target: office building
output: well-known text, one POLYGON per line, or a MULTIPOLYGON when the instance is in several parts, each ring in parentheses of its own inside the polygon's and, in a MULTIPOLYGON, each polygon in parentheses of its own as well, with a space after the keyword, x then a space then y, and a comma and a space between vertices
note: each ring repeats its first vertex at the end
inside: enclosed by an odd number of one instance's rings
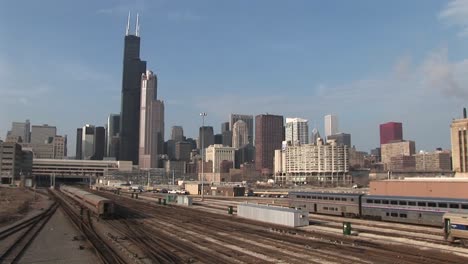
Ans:
POLYGON ((87 160, 91 160, 94 155, 95 147, 94 149, 95 139, 95 127, 91 125, 87 124, 82 128, 82 159, 87 160))
POLYGON ((184 141, 180 141, 175 143, 175 159, 179 161, 184 161, 189 162, 191 157, 192 148, 192 144, 188 142, 184 141))
POLYGON ((82 144, 83 128, 77 128, 76 143, 76 152, 75 159, 79 160, 83 159, 82 152, 82 144))
POLYGON ((106 151, 106 156, 108 157, 112 157, 117 158, 118 150, 120 127, 120 115, 118 114, 110 114, 108 118, 107 126, 106 141, 107 141, 106 146, 107 146, 106 151))
POLYGON ((230 131, 230 126, 229 122, 223 122, 221 125, 221 133, 224 133, 226 131, 230 131))
POLYGON ((285 133, 285 140, 291 144, 292 145, 296 145, 301 144, 301 145, 310 143, 309 142, 308 133, 308 121, 304 119, 298 118, 286 118, 285 133))
POLYGON ((31 139, 30 143, 35 144, 47 144, 52 143, 53 138, 57 135, 57 130, 55 126, 50 126, 46 124, 42 125, 33 125, 31 131, 31 139))
POLYGON ((139 164, 140 168, 158 168, 160 155, 164 154, 164 103, 157 99, 157 77, 150 71, 148 71, 142 75, 141 84, 141 102, 140 125, 140 129, 139 164))
POLYGON ((138 18, 137 21, 135 34, 130 34, 129 23, 130 25, 130 16, 129 16, 124 44, 123 65, 121 107, 120 136, 119 160, 133 161, 133 164, 138 164, 139 154, 140 111, 141 95, 141 76, 146 72, 146 62, 140 59, 140 40, 138 18))
POLYGON ((233 134, 232 131, 228 131, 230 130, 222 132, 222 144, 225 146, 232 146, 232 138, 233 134))
POLYGON ((20 144, 13 142, 4 142, 0 141, 0 182, 3 184, 9 184, 13 181, 19 180, 23 176, 27 176, 31 175, 32 165, 32 158, 30 152, 22 150, 22 148, 20 144))
POLYGON ((214 137, 214 144, 222 144, 223 142, 223 138, 222 134, 215 134, 214 137))
POLYGON ((402 123, 394 122, 389 122, 380 125, 380 145, 389 143, 393 141, 399 141, 403 140, 403 136, 402 123))
POLYGON ((335 134, 336 134, 339 132, 338 121, 338 117, 335 115, 329 114, 324 117, 325 139, 329 137, 328 136, 335 134))
POLYGON ((327 137, 327 141, 332 140, 333 140, 339 145, 346 145, 349 149, 351 146, 351 135, 347 133, 337 133, 339 134, 334 134, 327 137))
POLYGON ((421 152, 414 155, 415 159, 416 170, 422 172, 451 172, 451 159, 449 151, 436 151, 434 152, 421 152))
POLYGON ((281 149, 284 136, 283 116, 265 114, 255 116, 255 151, 256 155, 255 162, 257 171, 259 171, 263 174, 273 174, 274 158, 274 153, 276 149, 281 149))
POLYGON ((94 133, 95 131, 94 146, 94 154, 92 158, 90 159, 95 160, 103 160, 105 151, 105 136, 106 132, 104 127, 100 126, 101 127, 95 127, 94 133))
POLYGON ((317 140, 320 138, 320 134, 317 128, 315 128, 312 130, 310 142, 311 144, 315 145, 317 144, 317 140))
POLYGON ((463 110, 463 118, 459 119, 454 119, 450 125, 451 137, 452 159, 452 168, 456 173, 456 177, 468 177, 468 138, 467 134, 468 124, 468 120, 466 112, 466 107, 463 110))
POLYGON ((31 133, 30 128, 30 122, 31 121, 27 120, 24 122, 12 122, 12 127, 7 136, 7 138, 10 137, 15 137, 17 142, 28 143, 30 142, 30 137, 31 133))
POLYGON ((206 162, 211 161, 213 162, 212 171, 214 173, 220 173, 221 171, 221 165, 223 161, 230 161, 231 166, 232 168, 235 161, 235 148, 231 147, 226 147, 222 145, 218 144, 216 144, 208 147, 206 150, 205 160, 206 162))
POLYGON ((389 165, 392 157, 407 156, 411 156, 415 154, 415 142, 413 141, 398 141, 400 142, 395 142, 384 144, 381 145, 381 160, 384 165, 388 169, 389 169, 389 165))
POLYGON ((184 137, 183 128, 182 126, 172 126, 171 133, 171 139, 176 142, 184 141, 184 137))
POLYGON ((249 144, 248 132, 249 134, 247 123, 246 124, 243 120, 239 120, 234 123, 234 124, 232 128, 232 147, 238 149, 248 144, 249 144))
POLYGON ((254 126, 253 117, 252 115, 232 114, 231 113, 230 120, 230 127, 233 128, 233 126, 236 122, 240 120, 244 121, 247 125, 248 131, 248 142, 253 145, 254 143, 254 126))
POLYGON ((209 126, 203 126, 205 127, 200 127, 199 132, 198 148, 201 149, 202 149, 202 141, 203 141, 203 148, 205 148, 205 149, 209 146, 214 144, 214 136, 213 127, 209 126), (202 140, 202 136, 203 136, 203 140, 202 140))
POLYGON ((236 149, 235 154, 235 168, 240 168, 241 166, 242 165, 246 163, 253 164, 255 159, 255 147, 250 144, 248 144, 236 149))

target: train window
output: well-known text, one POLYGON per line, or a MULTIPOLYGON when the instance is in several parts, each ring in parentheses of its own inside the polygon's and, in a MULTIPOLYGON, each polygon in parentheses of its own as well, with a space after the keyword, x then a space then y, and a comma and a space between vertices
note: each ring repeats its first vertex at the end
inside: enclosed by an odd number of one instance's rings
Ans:
POLYGON ((317 199, 317 197, 316 196, 312 196, 312 199, 317 199))
POLYGON ((408 204, 410 206, 416 206, 416 202, 412 201, 409 201, 408 204))
POLYGON ((329 200, 335 200, 335 198, 333 197, 329 197, 329 200))
POLYGON ((323 200, 328 200, 328 197, 323 197, 323 200))
POLYGON ((462 204, 461 207, 463 209, 468 209, 468 204, 462 204))
POLYGON ((367 199, 367 203, 373 203, 373 200, 371 199, 367 199))
POLYGON ((311 196, 307 196, 307 199, 311 199, 311 196))
POLYGON ((341 201, 347 201, 347 199, 345 198, 341 198, 341 201))
POLYGON ((389 213, 387 211, 386 216, 389 216, 389 213))
POLYGON ((430 202, 428 202, 427 205, 429 207, 436 207, 436 203, 430 202))
POLYGON ((403 218, 407 218, 407 214, 400 214, 400 217, 403 218))
POLYGON ((391 213, 391 216, 394 217, 398 217, 398 213, 391 213))
POLYGON ((351 201, 354 201, 353 197, 352 199, 351 197, 351 201))
POLYGON ((426 202, 418 202, 418 206, 425 207, 426 207, 426 202))
POLYGON ((450 208, 455 209, 459 209, 459 204, 450 204, 450 208))
POLYGON ((328 210, 328 207, 323 207, 324 210, 328 210))
POLYGON ((447 204, 445 203, 440 203, 437 205, 441 208, 447 208, 447 204))
POLYGON ((375 200, 374 203, 377 204, 381 204, 381 200, 375 200))
POLYGON ((405 201, 399 201, 399 205, 407 205, 407 202, 405 201))
POLYGON ((393 200, 389 202, 391 203, 389 204, 396 205, 399 203, 397 201, 393 200))
POLYGON ((387 200, 382 200, 382 204, 389 204, 389 201, 387 200))
POLYGON ((322 200, 322 197, 320 196, 316 197, 320 200, 322 200))

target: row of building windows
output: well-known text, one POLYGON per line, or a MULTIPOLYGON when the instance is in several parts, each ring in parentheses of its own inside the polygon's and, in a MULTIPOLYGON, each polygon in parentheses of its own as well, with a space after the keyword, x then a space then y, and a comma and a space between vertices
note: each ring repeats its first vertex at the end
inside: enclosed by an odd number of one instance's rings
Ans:
POLYGON ((468 209, 468 204, 443 203, 429 202, 404 201, 388 200, 380 200, 368 199, 365 201, 369 204, 380 204, 401 205, 408 206, 429 207, 450 208, 455 209, 468 209))
MULTIPOLYGON (((341 201, 348 201, 348 199, 344 197, 336 197, 318 196, 313 196, 297 195, 297 198, 307 199, 324 200, 341 201)), ((354 201, 354 198, 350 198, 350 201, 354 201)))

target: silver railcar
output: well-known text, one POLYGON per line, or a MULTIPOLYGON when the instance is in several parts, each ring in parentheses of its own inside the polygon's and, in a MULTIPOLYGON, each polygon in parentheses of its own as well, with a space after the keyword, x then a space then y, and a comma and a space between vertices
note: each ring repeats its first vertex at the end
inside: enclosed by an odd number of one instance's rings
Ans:
POLYGON ((362 194, 348 193, 334 193, 312 192, 289 192, 289 201, 290 207, 294 207, 300 209, 313 213, 351 217, 359 217, 361 214, 360 201, 362 194))

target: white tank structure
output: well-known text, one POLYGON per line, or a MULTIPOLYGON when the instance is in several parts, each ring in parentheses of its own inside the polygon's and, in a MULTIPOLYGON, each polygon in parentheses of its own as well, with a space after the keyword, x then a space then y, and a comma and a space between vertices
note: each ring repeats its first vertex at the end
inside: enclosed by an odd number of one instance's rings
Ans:
POLYGON ((254 204, 245 203, 237 205, 237 216, 253 220, 275 224, 280 225, 291 227, 309 226, 309 213, 304 211, 295 209, 282 207, 254 204))

